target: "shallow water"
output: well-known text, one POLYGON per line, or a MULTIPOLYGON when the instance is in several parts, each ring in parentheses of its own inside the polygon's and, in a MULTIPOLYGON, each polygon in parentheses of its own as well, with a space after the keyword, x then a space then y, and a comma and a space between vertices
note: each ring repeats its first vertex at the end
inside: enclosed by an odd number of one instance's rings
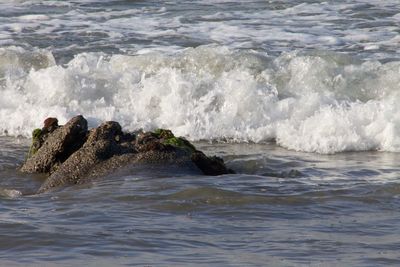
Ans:
POLYGON ((397 0, 357 0, 321 1, 315 0, 227 1, 223 0, 169 1, 92 0, 72 1, 35 0, 2 0, 0 7, 0 265, 9 266, 379 266, 399 266, 399 222, 400 96, 399 26, 400 8, 397 0), (32 130, 41 126, 45 117, 57 117, 62 124, 76 114, 84 114, 92 128, 105 120, 116 120, 127 130, 166 128, 193 141, 207 153, 221 156, 238 174, 213 177, 194 175, 187 171, 155 166, 133 167, 87 184, 40 195, 33 194, 46 177, 41 175, 20 174, 17 169, 25 159, 32 130))
POLYGON ((399 264, 398 251, 398 211, 400 191, 398 161, 400 156, 396 153, 371 152, 343 153, 325 156, 306 153, 288 151, 273 144, 219 144, 199 143, 195 144, 208 153, 221 155, 226 159, 228 166, 237 170, 238 174, 215 177, 186 175, 182 173, 173 173, 157 168, 135 168, 128 174, 111 176, 86 185, 69 187, 61 191, 39 195, 30 195, 43 178, 19 174, 15 169, 25 156, 26 140, 3 138, 1 142, 1 207, 0 232, 1 262, 18 266, 29 264, 52 266, 72 266, 83 263, 92 266, 121 266, 126 265, 149 266, 266 266, 386 266, 399 264), (5 189, 14 189, 26 194, 21 196, 5 189))

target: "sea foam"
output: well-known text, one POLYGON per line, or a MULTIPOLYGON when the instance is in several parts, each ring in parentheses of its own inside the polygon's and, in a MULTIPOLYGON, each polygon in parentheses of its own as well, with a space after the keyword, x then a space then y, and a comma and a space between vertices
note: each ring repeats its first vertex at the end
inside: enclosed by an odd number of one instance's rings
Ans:
POLYGON ((400 62, 381 63, 377 61, 360 61, 341 54, 323 52, 301 53, 296 51, 282 54, 274 58, 262 53, 252 52, 243 52, 218 46, 201 46, 172 54, 162 53, 151 53, 133 56, 123 55, 109 55, 102 53, 79 53, 67 65, 57 65, 50 51, 42 50, 28 51, 14 46, 0 49, 0 134, 30 136, 32 129, 40 127, 44 118, 51 116, 58 117, 61 124, 77 114, 83 114, 88 118, 90 126, 95 126, 105 120, 118 120, 126 130, 144 129, 149 130, 159 127, 170 128, 177 134, 193 140, 216 140, 232 142, 257 142, 274 141, 286 148, 301 151, 324 153, 369 150, 400 151, 400 108, 399 103, 400 62))

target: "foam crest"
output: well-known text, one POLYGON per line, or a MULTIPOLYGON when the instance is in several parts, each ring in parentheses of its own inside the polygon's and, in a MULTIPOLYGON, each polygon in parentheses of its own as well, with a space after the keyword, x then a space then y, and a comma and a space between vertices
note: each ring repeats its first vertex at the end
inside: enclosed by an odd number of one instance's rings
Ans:
POLYGON ((101 53, 80 53, 65 66, 56 65, 49 51, 28 52, 20 48, 3 48, 3 53, 13 55, 14 59, 1 62, 2 75, 0 107, 0 134, 30 136, 31 131, 41 125, 44 118, 55 115, 63 124, 72 116, 83 114, 88 118, 90 126, 95 126, 105 120, 117 120, 128 130, 144 129, 149 130, 159 127, 172 129, 176 134, 185 136, 193 140, 203 139, 242 142, 261 142, 275 140, 280 145, 293 150, 323 153, 333 153, 343 151, 371 150, 400 151, 400 116, 398 85, 400 81, 400 62, 392 62, 384 64, 375 61, 362 62, 339 54, 316 52, 306 54, 297 52, 284 53, 275 59, 256 52, 242 52, 218 46, 203 46, 173 54, 155 53, 134 56, 120 55, 111 56, 101 53), (21 64, 27 59, 30 64, 21 64))
POLYGON ((8 189, 0 188, 0 198, 7 198, 14 199, 22 196, 22 192, 21 192, 17 190, 12 189, 8 189))

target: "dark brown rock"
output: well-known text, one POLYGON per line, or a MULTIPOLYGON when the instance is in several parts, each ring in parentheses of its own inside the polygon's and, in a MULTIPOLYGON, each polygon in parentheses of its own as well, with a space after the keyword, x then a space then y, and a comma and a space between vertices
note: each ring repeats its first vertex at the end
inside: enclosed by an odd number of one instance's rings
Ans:
POLYGON ((98 177, 107 175, 123 167, 135 164, 157 164, 183 166, 202 171, 205 175, 218 175, 231 172, 225 166, 222 159, 215 157, 210 158, 200 151, 196 150, 192 144, 184 138, 176 137, 168 130, 161 130, 154 133, 150 132, 128 133, 122 132, 121 126, 116 122, 110 121, 88 131, 86 120, 81 116, 76 116, 63 126, 59 126, 54 119, 47 121, 44 128, 56 126, 47 136, 44 142, 35 154, 29 158, 26 163, 22 166, 21 171, 46 173, 50 175, 37 192, 42 193, 60 186, 84 183, 98 177))
MULTIPOLYGON (((99 165, 114 156, 121 155, 122 152, 127 153, 129 151, 124 150, 118 145, 115 137, 122 134, 121 127, 117 122, 109 121, 90 131, 86 141, 82 147, 71 155, 57 169, 44 183, 40 188, 38 192, 41 193, 46 191, 51 188, 71 184, 79 184, 89 176, 93 176, 94 173, 99 172, 98 176, 104 175, 108 171, 115 169, 110 166, 100 173, 99 165)), ((135 151, 132 150, 131 153, 135 151)))
POLYGON ((46 130, 48 132, 52 132, 59 127, 58 123, 58 119, 56 118, 50 117, 46 119, 45 119, 44 123, 44 127, 43 127, 42 131, 46 130))
POLYGON ((87 127, 87 121, 81 116, 77 116, 73 118, 65 125, 56 129, 51 133, 48 136, 41 145, 37 152, 29 158, 27 160, 21 169, 22 172, 39 173, 50 173, 55 166, 57 166, 66 160, 71 154, 82 146, 86 139, 87 127))
POLYGON ((199 151, 195 151, 191 156, 191 159, 193 162, 204 174, 209 175, 219 175, 231 173, 235 173, 234 172, 226 167, 223 160, 220 158, 215 156, 213 157, 207 157, 203 152, 199 151))

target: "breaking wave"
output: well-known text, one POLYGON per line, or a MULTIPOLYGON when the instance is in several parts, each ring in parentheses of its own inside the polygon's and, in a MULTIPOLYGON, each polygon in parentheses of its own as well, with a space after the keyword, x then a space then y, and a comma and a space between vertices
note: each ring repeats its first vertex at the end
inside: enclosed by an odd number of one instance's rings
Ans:
POLYGON ((126 130, 144 129, 149 130, 157 127, 170 128, 177 134, 193 140, 219 140, 237 142, 257 142, 274 141, 286 148, 301 151, 324 153, 371 150, 400 152, 400 107, 399 103, 400 62, 381 63, 377 61, 361 61, 343 54, 314 51, 310 53, 295 51, 271 58, 265 53, 239 51, 213 45, 187 49, 173 54, 161 53, 150 53, 132 56, 124 55, 110 55, 102 53, 80 53, 66 65, 57 65, 51 51, 41 50, 28 51, 20 47, 0 47, 0 135, 30 136, 32 129, 39 127, 44 118, 51 116, 58 117, 63 124, 73 115, 84 114, 92 127, 105 120, 118 120, 126 130))

